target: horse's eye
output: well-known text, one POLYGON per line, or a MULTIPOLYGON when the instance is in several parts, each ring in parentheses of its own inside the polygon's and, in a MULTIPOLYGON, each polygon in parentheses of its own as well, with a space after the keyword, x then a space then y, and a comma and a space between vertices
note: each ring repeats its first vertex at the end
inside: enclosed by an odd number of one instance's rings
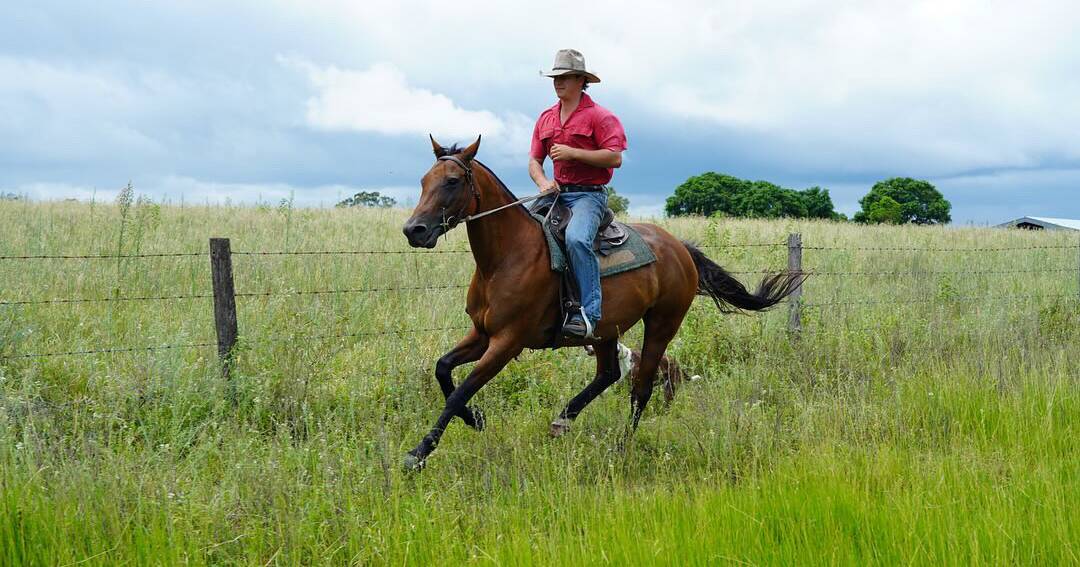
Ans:
POLYGON ((451 177, 446 179, 446 184, 452 186, 458 184, 460 180, 456 178, 451 177))

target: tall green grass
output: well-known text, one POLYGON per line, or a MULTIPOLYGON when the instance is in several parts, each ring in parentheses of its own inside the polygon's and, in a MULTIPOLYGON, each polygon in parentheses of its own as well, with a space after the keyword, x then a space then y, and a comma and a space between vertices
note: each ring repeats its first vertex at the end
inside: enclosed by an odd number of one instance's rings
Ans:
MULTIPOLYGON (((591 405, 564 439, 548 439, 547 423, 590 378, 592 360, 577 350, 526 352, 476 397, 490 421, 483 434, 454 423, 422 475, 400 472, 401 455, 424 434, 443 404, 432 374, 435 359, 454 344, 461 330, 399 331, 466 326, 463 289, 239 298, 238 404, 229 404, 213 348, 0 360, 0 565, 222 564, 680 564, 1080 564, 1078 393, 1080 326, 1077 235, 970 228, 866 227, 818 222, 681 219, 660 221, 677 236, 698 241, 710 256, 733 271, 777 269, 787 265, 784 247, 723 247, 743 243, 781 243, 789 232, 801 232, 807 249, 803 265, 817 272, 804 287, 806 303, 867 302, 807 308, 801 337, 788 336, 786 305, 764 315, 722 316, 705 298, 695 305, 669 352, 705 379, 685 385, 670 408, 654 401, 633 440, 622 447, 629 393, 621 383, 591 405), (853 250, 873 248, 1028 248, 978 252, 853 250), (311 340, 309 336, 385 332, 390 334, 311 340)), ((110 260, 0 260, 0 300, 205 294, 210 290, 207 238, 231 237, 233 251, 407 250, 399 229, 407 211, 311 210, 289 207, 161 207, 131 194, 125 204, 0 203, 0 255, 200 252, 195 257, 110 260)), ((211 299, 0 306, 0 355, 213 341, 211 299)), ((468 253, 234 257, 238 292, 435 286, 467 283, 473 266, 468 253)), ((464 232, 454 231, 436 250, 467 251, 464 232)), ((626 342, 641 341, 636 327, 626 342)))

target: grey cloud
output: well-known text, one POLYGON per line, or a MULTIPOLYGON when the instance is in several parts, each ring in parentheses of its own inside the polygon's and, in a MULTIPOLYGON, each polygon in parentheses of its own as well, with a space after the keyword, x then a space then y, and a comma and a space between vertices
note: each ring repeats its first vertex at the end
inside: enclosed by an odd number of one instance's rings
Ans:
MULTIPOLYGON (((549 83, 535 74, 559 47, 580 47, 605 80, 590 93, 624 119, 631 148, 613 183, 641 210, 654 211, 684 178, 710 169, 801 188, 815 184, 830 188, 839 207, 849 213, 874 181, 897 174, 932 179, 953 201, 957 221, 991 221, 1021 206, 1060 216, 1080 216, 1073 203, 1080 149, 1075 138, 1080 48, 1069 36, 1074 7, 1039 1, 1014 10, 976 11, 948 2, 910 4, 830 2, 788 5, 700 2, 661 12, 620 4, 617 18, 607 3, 579 7, 583 17, 535 42, 534 25, 513 6, 496 5, 485 12, 487 34, 472 33, 473 17, 444 2, 382 5, 379 18, 370 18, 369 6, 350 2, 229 4, 198 2, 166 4, 105 1, 97 3, 4 3, 0 16, 0 189, 35 187, 44 195, 63 195, 63 187, 118 187, 129 179, 149 190, 162 189, 168 179, 187 179, 243 199, 265 188, 323 195, 332 188, 414 187, 431 160, 423 135, 318 130, 307 126, 306 103, 316 94, 306 76, 278 63, 281 57, 300 58, 318 66, 363 71, 383 60, 400 69, 409 87, 442 94, 461 108, 532 119, 553 101, 549 83)), ((532 191, 524 166, 512 155, 499 156, 481 153, 516 191, 532 191)))

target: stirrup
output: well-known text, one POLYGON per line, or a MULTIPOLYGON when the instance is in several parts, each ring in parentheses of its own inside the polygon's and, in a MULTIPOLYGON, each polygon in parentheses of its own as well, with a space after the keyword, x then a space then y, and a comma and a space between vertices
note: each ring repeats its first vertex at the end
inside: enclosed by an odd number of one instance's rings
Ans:
MULTIPOLYGON (((585 332, 583 336, 573 335, 567 335, 566 333, 562 333, 564 337, 571 336, 574 338, 579 338, 587 340, 598 340, 598 337, 594 333, 594 327, 589 318, 585 313, 583 307, 579 307, 579 312, 585 327, 585 332)), ((571 314, 567 312, 562 324, 562 329, 565 329, 566 324, 570 321, 571 314)))
POLYGON ((584 338, 594 340, 598 338, 593 334, 594 328, 589 318, 585 313, 583 307, 580 307, 580 312, 584 321, 586 328, 586 333, 584 338))

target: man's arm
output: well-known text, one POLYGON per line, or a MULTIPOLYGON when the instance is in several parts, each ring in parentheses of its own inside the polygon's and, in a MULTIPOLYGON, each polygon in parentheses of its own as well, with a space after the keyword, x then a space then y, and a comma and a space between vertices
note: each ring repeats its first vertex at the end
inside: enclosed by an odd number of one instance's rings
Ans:
POLYGON ((542 192, 548 191, 554 189, 556 185, 556 181, 548 179, 544 171, 543 164, 544 158, 534 158, 530 157, 528 167, 529 175, 540 190, 542 192))
POLYGON ((608 149, 588 150, 581 149, 559 144, 553 144, 551 150, 550 155, 554 161, 573 160, 581 162, 594 167, 605 168, 619 168, 622 162, 621 151, 616 152, 608 149))

